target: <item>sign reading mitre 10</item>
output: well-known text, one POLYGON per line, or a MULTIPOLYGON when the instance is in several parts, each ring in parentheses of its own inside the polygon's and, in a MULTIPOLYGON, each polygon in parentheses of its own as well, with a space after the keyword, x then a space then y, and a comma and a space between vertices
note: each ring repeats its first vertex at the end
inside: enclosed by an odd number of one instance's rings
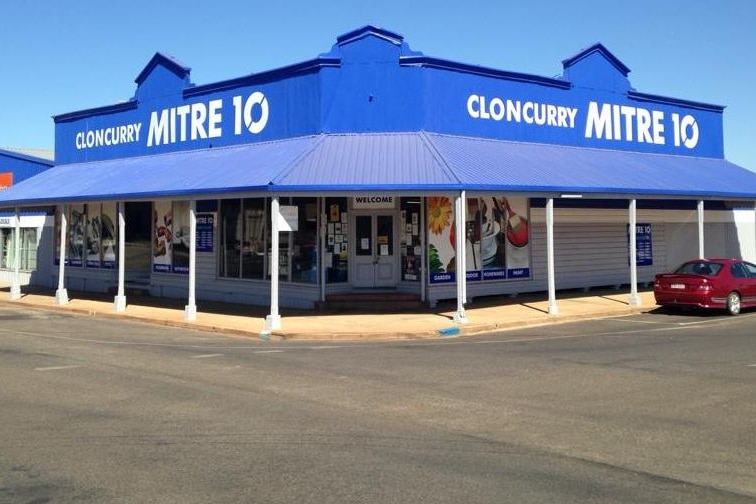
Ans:
POLYGON ((151 147, 207 139, 220 138, 229 133, 223 127, 225 114, 231 114, 233 118, 233 129, 230 133, 236 137, 244 133, 259 134, 265 129, 269 118, 269 104, 265 94, 256 90, 247 96, 237 95, 228 100, 222 98, 165 108, 151 112, 148 125, 144 128, 142 122, 138 122, 78 131, 75 135, 75 146, 77 150, 105 147, 134 143, 151 147))
POLYGON ((477 120, 523 124, 534 127, 550 127, 577 130, 587 139, 591 139, 659 145, 670 145, 692 149, 698 145, 700 133, 698 123, 693 115, 689 114, 672 113, 641 107, 590 101, 584 113, 578 107, 486 96, 478 94, 469 94, 466 104, 468 115, 477 120))

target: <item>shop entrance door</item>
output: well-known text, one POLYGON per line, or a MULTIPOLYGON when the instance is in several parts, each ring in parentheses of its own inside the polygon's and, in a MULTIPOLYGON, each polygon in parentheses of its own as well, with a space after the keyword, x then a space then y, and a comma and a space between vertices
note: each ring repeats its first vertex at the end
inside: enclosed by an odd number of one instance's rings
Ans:
POLYGON ((395 229, 395 216, 392 212, 382 214, 356 215, 354 223, 354 266, 351 282, 354 287, 364 288, 393 287, 397 285, 399 269, 396 250, 395 229))

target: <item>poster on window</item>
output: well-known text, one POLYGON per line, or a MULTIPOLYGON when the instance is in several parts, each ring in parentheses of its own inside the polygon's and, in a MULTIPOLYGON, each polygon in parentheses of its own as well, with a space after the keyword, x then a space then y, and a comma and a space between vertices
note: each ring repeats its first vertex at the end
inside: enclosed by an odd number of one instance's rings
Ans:
POLYGON ((156 201, 154 204, 153 221, 154 236, 153 241, 153 272, 170 273, 172 264, 173 232, 173 226, 172 201, 156 201))
POLYGON ((102 268, 115 269, 117 258, 117 232, 115 223, 117 222, 117 204, 114 202, 106 202, 101 205, 100 224, 100 239, 102 262, 102 268))
POLYGON ((86 228, 84 204, 72 204, 70 207, 70 212, 68 238, 68 245, 67 264, 74 267, 80 267, 84 264, 85 241, 85 226, 86 228))
POLYGON ((531 252, 530 237, 529 205, 527 197, 514 197, 510 196, 502 199, 502 208, 506 215, 505 246, 507 279, 516 279, 529 278, 531 270, 530 263, 531 252))
POLYGON ((453 200, 447 197, 428 197, 428 259, 430 283, 446 283, 456 281, 456 253, 458 244, 464 244, 466 252, 465 273, 468 281, 489 281, 530 277, 530 259, 528 201, 526 197, 512 197, 488 196, 477 198, 468 198, 466 202, 466 221, 464 227, 464 236, 458 238, 454 221, 453 200))
POLYGON ((87 204, 85 207, 85 254, 85 263, 87 268, 99 268, 102 266, 101 262, 100 209, 100 204, 87 204))
POLYGON ((60 263, 60 250, 61 244, 60 235, 62 223, 61 212, 61 207, 56 207, 54 218, 54 265, 58 266, 60 263))
POLYGON ((172 273, 188 274, 189 270, 190 234, 190 227, 189 223, 190 217, 190 205, 189 201, 175 201, 173 204, 173 235, 172 258, 172 273))

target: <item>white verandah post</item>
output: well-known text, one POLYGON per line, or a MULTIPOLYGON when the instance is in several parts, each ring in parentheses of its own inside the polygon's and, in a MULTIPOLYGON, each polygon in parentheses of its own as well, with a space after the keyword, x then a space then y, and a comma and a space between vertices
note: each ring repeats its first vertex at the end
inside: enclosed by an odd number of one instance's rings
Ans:
POLYGON ((118 289, 117 294, 114 300, 114 312, 124 312, 126 308, 125 283, 125 203, 121 200, 118 204, 118 289))
POLYGON ((459 195, 455 199, 455 217, 456 251, 455 264, 457 295, 457 309, 453 320, 458 323, 468 323, 465 311, 464 305, 466 298, 466 288, 465 284, 466 276, 465 250, 466 246, 465 233, 465 191, 460 191, 459 195))
POLYGON ((15 209, 14 234, 14 256, 13 273, 11 285, 10 296, 10 300, 17 300, 21 298, 20 277, 20 211, 17 206, 15 209))
POLYGON ((270 313, 266 318, 265 330, 273 330, 281 328, 281 317, 279 313, 279 301, 278 297, 279 283, 279 202, 278 195, 271 198, 271 246, 270 269, 270 313))
POLYGON ((630 263, 630 287, 629 304, 632 306, 640 306, 641 304, 637 289, 637 250, 636 246, 637 208, 637 203, 636 199, 631 199, 629 207, 629 241, 630 263))
POLYGON ((188 295, 188 302, 185 308, 184 319, 187 321, 195 321, 197 318, 196 295, 196 223, 196 198, 190 201, 190 218, 189 222, 190 226, 189 264, 188 295))
POLYGON ((704 226, 704 201, 699 199, 697 206, 698 233, 699 258, 705 258, 704 226))
POLYGON ((552 197, 547 200, 546 212, 547 234, 547 265, 548 287, 548 313, 551 315, 557 315, 559 311, 555 294, 555 275, 554 252, 554 201, 552 197))
POLYGON ((55 297, 57 305, 66 305, 69 301, 67 290, 65 287, 65 266, 67 246, 67 217, 68 205, 62 205, 61 208, 60 219, 60 237, 59 264, 58 287, 56 291, 55 297))

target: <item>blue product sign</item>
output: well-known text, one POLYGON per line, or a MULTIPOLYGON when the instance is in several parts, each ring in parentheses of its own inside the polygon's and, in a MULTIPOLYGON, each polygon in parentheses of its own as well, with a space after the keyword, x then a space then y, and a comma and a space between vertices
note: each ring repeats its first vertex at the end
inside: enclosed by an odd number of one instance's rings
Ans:
POLYGON ((196 246, 196 252, 213 252, 214 240, 214 214, 197 214, 196 237, 197 241, 196 246))
MULTIPOLYGON (((650 223, 636 224, 636 266, 648 266, 653 265, 652 236, 650 223)), ((629 232, 628 234, 628 243, 629 241, 629 232)))
POLYGON ((437 283, 451 283, 456 281, 456 274, 453 272, 444 272, 440 273, 430 273, 430 283, 434 284, 437 283))
POLYGON ((530 268, 516 268, 507 270, 507 274, 508 278, 513 279, 530 278, 530 268))
POLYGON ((507 278, 507 272, 505 268, 494 268, 492 269, 486 269, 482 271, 483 280, 502 280, 507 278))

